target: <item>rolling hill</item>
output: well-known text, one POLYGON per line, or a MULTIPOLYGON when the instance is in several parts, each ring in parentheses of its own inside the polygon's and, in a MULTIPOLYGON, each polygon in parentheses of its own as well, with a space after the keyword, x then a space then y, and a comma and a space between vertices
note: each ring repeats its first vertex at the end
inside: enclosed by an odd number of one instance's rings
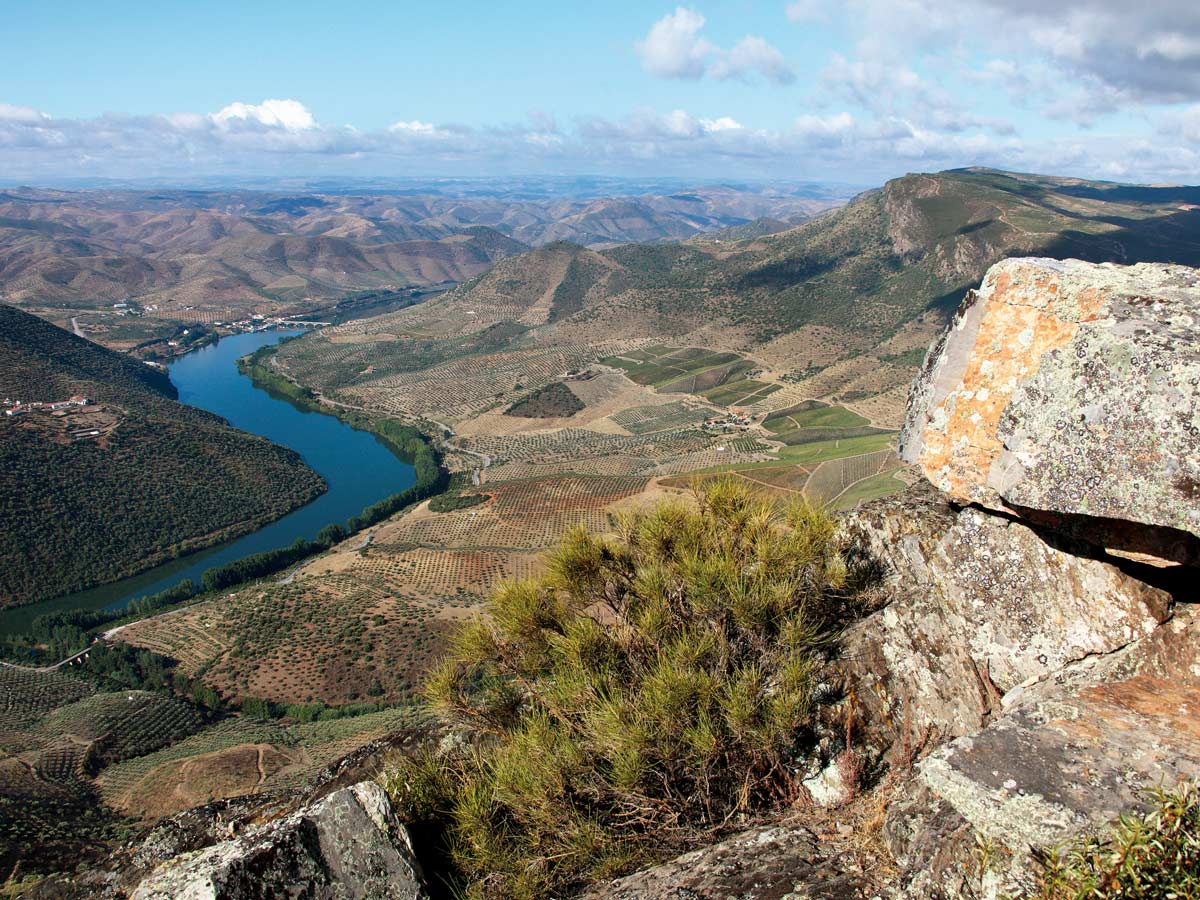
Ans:
POLYGON ((337 364, 302 356, 331 338, 315 334, 287 349, 281 358, 294 357, 297 375, 327 390, 352 389, 359 396, 390 384, 390 373, 413 371, 452 357, 552 345, 584 348, 607 341, 645 339, 749 354, 783 388, 768 401, 781 407, 808 398, 869 403, 872 396, 885 398, 864 411, 894 425, 923 350, 965 293, 995 261, 1011 255, 1039 255, 1119 262, 1152 261, 1200 263, 1200 188, 1132 186, 976 169, 903 176, 801 226, 759 234, 774 225, 752 226, 750 237, 697 237, 684 242, 646 243, 594 249, 561 240, 500 261, 483 274, 415 309, 365 320, 338 338, 337 364))
POLYGON ((356 291, 455 284, 482 273, 496 261, 560 239, 601 247, 633 241, 679 240, 767 216, 802 219, 842 201, 815 191, 719 186, 683 192, 622 197, 532 197, 477 187, 455 190, 429 185, 422 191, 294 195, 251 191, 59 191, 21 188, 0 192, 0 295, 10 303, 33 309, 93 308, 128 299, 160 307, 160 315, 179 315, 198 307, 215 311, 217 319, 253 312, 305 311, 315 301, 339 298, 356 291))
POLYGON ((6 536, 0 551, 0 606, 16 605, 81 589, 131 574, 175 555, 245 533, 314 498, 324 490, 324 482, 291 451, 232 428, 220 418, 179 403, 166 375, 126 356, 105 349, 12 307, 0 305, 0 399, 49 402, 81 395, 91 403, 58 411, 40 410, 0 418, 0 532, 6 536))

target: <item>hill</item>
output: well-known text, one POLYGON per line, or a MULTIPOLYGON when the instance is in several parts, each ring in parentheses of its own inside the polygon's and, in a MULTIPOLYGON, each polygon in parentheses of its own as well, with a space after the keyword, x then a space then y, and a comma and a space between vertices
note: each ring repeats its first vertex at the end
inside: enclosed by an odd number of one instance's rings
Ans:
POLYGON ((77 395, 87 398, 89 405, 0 416, 0 531, 6 538, 0 553, 0 605, 15 605, 75 591, 128 575, 173 556, 247 532, 312 499, 324 490, 324 483, 293 452, 229 427, 222 419, 176 402, 174 390, 165 374, 128 357, 112 352, 9 306, 0 306, 0 397, 26 403, 60 401, 77 395))
MULTIPOLYGON (((865 412, 895 421, 920 355, 949 312, 992 263, 1011 255, 1074 257, 1090 261, 1200 263, 1200 188, 1142 187, 971 169, 905 176, 862 195, 848 205, 790 229, 738 239, 698 237, 682 243, 629 244, 596 250, 560 241, 502 261, 483 274, 417 309, 379 317, 351 330, 400 337, 401 341, 364 343, 343 334, 337 373, 321 365, 296 369, 326 389, 351 388, 361 394, 365 382, 421 367, 450 355, 499 350, 498 335, 509 348, 644 339, 748 353, 786 388, 770 400, 779 407, 808 398, 870 403, 870 397, 887 396, 865 412), (438 335, 415 357, 408 342, 416 335, 438 335), (486 333, 492 338, 482 347, 475 338, 486 333)), ((306 340, 309 348, 329 338, 315 335, 306 340)), ((290 349, 302 353, 305 341, 290 349)))
POLYGON ((480 184, 457 188, 433 182, 414 190, 292 194, 241 190, 79 191, 17 189, 0 193, 0 296, 64 325, 76 310, 95 310, 133 299, 160 323, 229 321, 253 314, 303 313, 357 291, 393 290, 460 283, 485 271, 498 260, 559 239, 604 247, 631 241, 679 240, 767 216, 797 220, 842 202, 836 195, 811 188, 774 189, 757 186, 712 186, 679 193, 646 193, 628 197, 548 196, 480 184))

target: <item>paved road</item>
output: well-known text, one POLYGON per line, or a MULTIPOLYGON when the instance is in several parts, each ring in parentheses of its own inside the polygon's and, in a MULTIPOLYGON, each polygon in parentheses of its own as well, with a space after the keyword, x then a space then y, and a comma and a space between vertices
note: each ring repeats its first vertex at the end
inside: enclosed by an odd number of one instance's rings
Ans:
POLYGON ((91 645, 78 652, 52 665, 38 667, 24 666, 8 662, 0 661, 0 667, 8 668, 23 671, 39 672, 44 673, 53 671, 65 665, 69 664, 83 656, 92 650, 94 645, 91 645))

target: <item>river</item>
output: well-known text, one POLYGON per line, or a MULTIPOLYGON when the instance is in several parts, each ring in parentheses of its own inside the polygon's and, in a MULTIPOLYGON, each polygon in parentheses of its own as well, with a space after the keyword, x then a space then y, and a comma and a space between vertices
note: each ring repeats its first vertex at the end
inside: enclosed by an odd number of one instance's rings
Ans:
POLYGON ((236 369, 238 358, 302 331, 278 330, 231 336, 181 357, 169 365, 170 378, 178 390, 180 401, 224 417, 232 426, 257 434, 297 451, 307 464, 326 479, 329 489, 310 503, 241 538, 177 559, 137 575, 90 590, 0 612, 0 633, 24 632, 39 614, 68 609, 112 609, 190 579, 197 581, 204 570, 256 553, 285 546, 300 538, 311 539, 328 523, 343 523, 366 507, 413 484, 415 472, 371 433, 354 429, 332 416, 300 409, 281 398, 257 387, 236 369))

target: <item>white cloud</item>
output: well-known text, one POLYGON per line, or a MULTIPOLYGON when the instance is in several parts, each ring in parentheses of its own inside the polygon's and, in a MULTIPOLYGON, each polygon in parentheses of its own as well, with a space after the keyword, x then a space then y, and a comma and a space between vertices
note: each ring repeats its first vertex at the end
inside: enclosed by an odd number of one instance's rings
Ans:
POLYGON ((30 124, 38 124, 50 121, 50 115, 29 107, 0 103, 0 121, 19 122, 30 124))
POLYGON ((693 10, 679 6, 674 12, 664 16, 653 25, 645 39, 636 46, 646 70, 655 75, 671 78, 700 79, 704 74, 706 69, 706 57, 715 49, 710 44, 698 36, 706 21, 704 16, 693 10))
MULTIPOLYGON (((1120 108, 1200 100, 1200 4, 1178 0, 1052 0, 799 0, 786 8, 794 22, 840 14, 856 42, 859 58, 875 61, 896 61, 921 51, 939 60, 970 50, 1002 61, 1027 74, 1048 66, 1056 70, 1065 92, 1096 94, 1084 104, 1097 109, 1114 102, 1120 108)), ((1028 88, 1018 76, 1008 80, 1019 99, 1028 88)))
POLYGON ((717 54, 709 70, 714 77, 721 79, 745 77, 756 72, 777 84, 787 84, 795 81, 795 74, 779 50, 760 37, 754 36, 743 37, 730 51, 717 54))
POLYGON ((708 119, 704 118, 700 119, 701 126, 708 132, 733 131, 743 129, 743 125, 731 117, 727 116, 723 116, 715 119, 708 119))
POLYGON ((419 121, 420 120, 413 120, 411 121, 398 121, 387 128, 389 132, 421 136, 436 136, 441 133, 439 129, 432 124, 419 121))
POLYGON ((786 84, 795 80, 795 74, 779 50, 759 36, 745 36, 727 51, 699 36, 707 20, 702 14, 690 8, 677 7, 675 11, 664 16, 652 25, 645 39, 637 43, 636 48, 645 70, 659 77, 698 80, 707 74, 719 79, 744 78, 757 74, 776 84, 786 84))
POLYGON ((771 177, 829 177, 863 183, 914 170, 983 165, 1053 173, 1152 181, 1187 180, 1200 170, 1200 103, 1159 122, 1159 133, 1142 139, 1096 133, 1085 139, 1031 141, 930 109, 860 114, 851 110, 805 113, 780 130, 747 127, 731 114, 697 115, 685 109, 637 111, 621 119, 592 118, 561 129, 544 114, 522 124, 484 129, 403 119, 399 126, 365 131, 313 122, 311 127, 289 129, 253 119, 219 123, 213 115, 108 116, 86 119, 58 119, 21 107, 0 107, 0 170, 6 178, 38 181, 50 176, 95 174, 133 178, 174 174, 186 179, 202 173, 241 174, 256 172, 371 174, 400 169, 416 173, 526 171, 671 172, 708 175, 733 173, 771 177))
POLYGON ((788 20, 793 22, 810 21, 827 21, 829 17, 826 3, 822 0, 793 0, 785 7, 785 13, 788 20))
POLYGON ((291 133, 316 128, 316 122, 311 112, 300 102, 290 99, 268 99, 259 104, 248 104, 241 102, 232 103, 212 115, 212 121, 219 126, 228 127, 239 124, 252 123, 270 128, 280 128, 291 133))

